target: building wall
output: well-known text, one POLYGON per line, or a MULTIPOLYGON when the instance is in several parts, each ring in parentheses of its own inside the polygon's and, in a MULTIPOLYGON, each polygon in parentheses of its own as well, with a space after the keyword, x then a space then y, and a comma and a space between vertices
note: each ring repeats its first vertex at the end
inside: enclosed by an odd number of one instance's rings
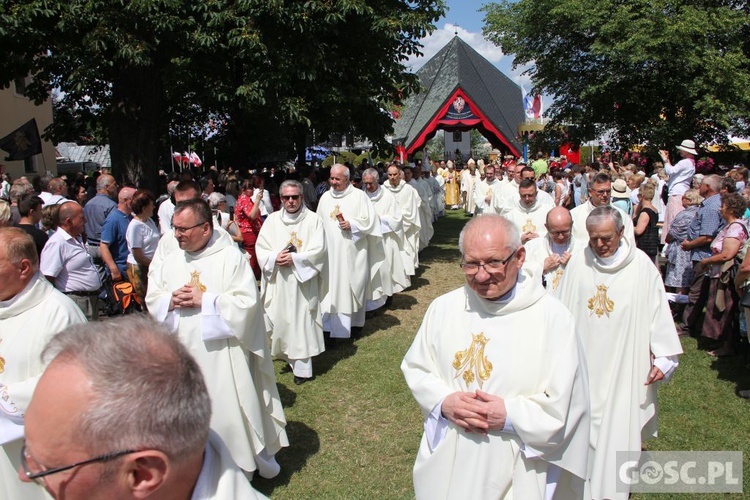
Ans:
POLYGON ((445 148, 446 158, 455 161, 456 157, 456 150, 458 149, 461 153, 462 162, 464 165, 471 155, 470 131, 445 131, 445 148))
MULTIPOLYGON (((9 88, 0 90, 0 137, 4 137, 31 119, 35 117, 40 135, 42 135, 46 127, 52 123, 52 105, 50 99, 38 107, 30 100, 17 92, 16 84, 12 83, 9 88)), ((31 171, 26 170, 24 161, 4 161, 7 152, 0 150, 0 162, 3 166, 3 172, 9 173, 12 180, 25 176, 30 179, 37 175, 42 175, 47 171, 56 174, 55 149, 51 142, 42 140, 42 154, 31 157, 31 171)))

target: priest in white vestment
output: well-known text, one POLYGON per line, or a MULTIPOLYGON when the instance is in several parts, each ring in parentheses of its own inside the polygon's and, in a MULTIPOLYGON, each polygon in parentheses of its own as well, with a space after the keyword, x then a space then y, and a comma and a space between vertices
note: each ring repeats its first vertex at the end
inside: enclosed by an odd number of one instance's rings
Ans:
POLYGON ((419 236, 421 227, 419 206, 422 204, 421 199, 415 189, 404 181, 401 177, 402 172, 397 165, 390 165, 387 171, 388 181, 382 186, 395 196, 401 210, 403 225, 404 243, 403 250, 406 255, 412 262, 412 267, 407 266, 407 272, 411 277, 415 272, 411 270, 418 268, 419 236))
POLYGON ((524 244, 536 238, 543 238, 548 233, 545 226, 547 214, 552 207, 540 203, 537 197, 538 191, 534 180, 522 180, 519 189, 519 197, 518 201, 513 201, 513 205, 506 217, 515 225, 521 236, 521 241, 524 244))
POLYGON ((371 240, 383 238, 373 204, 362 190, 355 188, 349 184, 349 170, 345 165, 337 164, 331 168, 330 179, 331 189, 321 196, 317 210, 325 230, 328 259, 328 289, 322 300, 323 330, 330 333, 331 338, 351 338, 353 328, 360 328, 364 327, 366 308, 366 293, 372 279, 380 279, 373 274, 379 273, 380 266, 385 261, 382 246, 371 240))
MULTIPOLYGON (((245 473, 236 466, 220 437, 208 429, 211 419, 211 401, 199 366, 186 348, 168 328, 144 315, 129 315, 105 322, 93 322, 67 329, 52 338, 42 352, 48 366, 39 380, 27 413, 27 432, 21 477, 27 482, 36 481, 44 486, 28 484, 59 499, 98 499, 153 498, 190 500, 265 499, 263 495, 254 490, 245 473)), ((29 497, 13 496, 21 500, 29 497)))
POLYGON ((419 208, 420 221, 419 244, 419 252, 427 247, 434 233, 432 221, 432 210, 430 204, 430 192, 418 177, 420 171, 418 167, 413 167, 407 166, 403 168, 405 182, 415 189, 419 196, 421 201, 419 208))
POLYGON ((238 466, 249 473, 258 470, 263 477, 274 477, 280 470, 273 456, 282 448, 289 445, 284 427, 286 423, 278 392, 255 280, 248 262, 226 231, 214 230, 210 209, 205 201, 195 199, 178 203, 173 219, 174 235, 180 245, 166 254, 155 269, 153 261, 149 270, 149 285, 146 300, 150 314, 176 331, 202 368, 213 404, 211 428, 221 436, 238 466))
POLYGON ((657 381, 668 380, 678 364, 678 356, 682 351, 660 274, 645 253, 636 248, 632 240, 624 237, 625 229, 620 210, 606 205, 593 210, 586 221, 590 239, 588 248, 573 255, 569 262, 558 291, 558 296, 573 314, 582 339, 589 373, 591 401, 591 447, 585 499, 628 499, 628 491, 617 491, 616 452, 640 452, 643 440, 657 436, 657 381))
POLYGON ((475 176, 476 168, 475 162, 472 158, 467 163, 467 167, 461 171, 461 188, 463 207, 466 213, 470 215, 474 215, 475 207, 474 193, 475 185, 475 181, 478 181, 478 176, 475 176))
POLYGON ((20 228, 0 227, 0 500, 48 498, 43 489, 36 485, 23 483, 17 478, 24 435, 24 416, 36 385, 44 369, 40 355, 45 344, 53 335, 71 325, 86 323, 86 318, 77 305, 65 295, 53 287, 39 272, 39 259, 33 239, 20 228))
POLYGON ((581 498, 586 470, 590 426, 587 376, 573 317, 557 299, 544 292, 540 277, 521 269, 526 254, 514 225, 499 215, 481 215, 468 222, 458 240, 467 284, 436 299, 429 307, 419 331, 401 366, 408 384, 425 417, 424 431, 414 469, 415 496, 419 499, 514 499, 581 498))
MULTIPOLYGON (((589 199, 584 203, 575 207, 571 211, 571 216, 573 220, 573 238, 583 246, 588 245, 589 235, 586 229, 586 220, 589 214, 596 208, 602 206, 609 206, 611 199, 611 179, 607 173, 597 173, 589 187, 589 199)), ((620 211, 623 217, 624 225, 624 235, 631 243, 635 244, 633 223, 629 215, 615 206, 620 211)))
MULTIPOLYGON (((521 182, 525 179, 530 179, 535 181, 535 173, 532 167, 525 166, 516 166, 521 170, 517 172, 516 176, 520 176, 519 179, 519 187, 521 182)), ((538 189, 537 194, 537 200, 540 204, 547 205, 551 208, 555 206, 554 199, 551 194, 543 190, 538 189)), ((514 196, 520 196, 517 192, 514 196)))
POLYGON ((287 180, 282 183, 279 191, 283 209, 270 214, 261 228, 256 244, 256 250, 262 278, 261 293, 267 330, 271 331, 271 354, 287 361, 294 375, 295 384, 300 385, 313 377, 312 358, 325 351, 324 344, 320 299, 325 288, 326 241, 323 223, 316 213, 307 209, 303 202, 304 185, 294 180, 287 180))
POLYGON ((368 303, 368 310, 374 310, 382 306, 389 297, 409 287, 411 283, 409 276, 414 274, 413 263, 404 252, 403 219, 400 207, 394 195, 389 191, 381 187, 378 183, 377 171, 373 169, 366 169, 362 176, 366 194, 373 204, 379 219, 381 231, 383 236, 382 241, 385 257, 385 263, 380 268, 382 288, 379 296, 374 296, 368 303))
POLYGON ((485 179, 478 182, 476 186, 474 194, 475 206, 475 213, 478 214, 484 213, 489 214, 500 214, 506 211, 504 192, 504 188, 500 181, 496 179, 496 167, 488 164, 485 168, 485 179))
POLYGON ((547 232, 546 236, 530 240, 525 246, 527 253, 525 266, 536 266, 542 270, 546 290, 555 296, 558 289, 568 263, 574 252, 582 250, 584 246, 572 239, 572 219, 568 210, 563 207, 554 207, 547 214, 545 225, 547 232))

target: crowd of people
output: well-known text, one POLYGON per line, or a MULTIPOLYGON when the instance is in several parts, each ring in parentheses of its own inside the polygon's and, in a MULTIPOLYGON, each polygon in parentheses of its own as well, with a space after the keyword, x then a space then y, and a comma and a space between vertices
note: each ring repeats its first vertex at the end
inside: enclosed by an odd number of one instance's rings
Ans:
MULTIPOLYGON (((433 224, 448 211, 462 209, 472 218, 458 240, 467 286, 437 299, 431 306, 401 368, 425 416, 425 434, 413 477, 418 498, 520 494, 528 497, 620 498, 612 471, 616 451, 635 450, 656 431, 656 382, 672 377, 681 351, 675 320, 713 356, 737 354, 746 323, 739 306, 749 281, 746 169, 738 168, 725 176, 695 176, 695 144, 684 140, 675 166, 665 150, 651 177, 630 164, 569 165, 564 158, 549 163, 541 152, 530 166, 512 156, 500 159, 361 166, 334 164, 330 168, 241 172, 231 169, 161 174, 159 193, 120 184, 106 171, 90 177, 18 179, 8 184, 8 203, 0 202, 0 227, 0 243, 0 492, 11 498, 36 498, 40 493, 17 480, 14 470, 56 495, 54 474, 68 469, 44 466, 67 463, 43 439, 63 418, 74 435, 95 426, 127 426, 126 420, 88 420, 95 404, 122 413, 122 402, 112 401, 98 362, 132 371, 135 362, 111 351, 123 349, 104 337, 79 353, 70 347, 75 341, 85 346, 100 332, 129 331, 131 356, 140 360, 152 348, 167 367, 179 357, 183 367, 195 362, 203 376, 189 375, 211 398, 184 405, 165 397, 164 415, 183 410, 201 420, 183 458, 161 441, 177 439, 157 422, 116 442, 83 439, 71 462, 96 455, 89 463, 145 453, 157 468, 171 462, 197 485, 219 481, 228 490, 254 492, 247 481, 256 472, 267 479, 280 473, 275 454, 289 444, 272 360, 281 358, 298 386, 314 380, 313 357, 361 335, 367 319, 389 307, 393 295, 408 289, 434 233, 433 224), (147 315, 94 324, 104 314, 112 283, 128 283, 147 315), (60 374, 91 381, 91 394, 65 392, 55 383, 60 374), (62 397, 68 403, 62 415, 47 409, 62 397), (207 459, 225 461, 224 475, 207 459), (465 302, 465 310, 446 305, 465 302)), ((133 480, 129 487, 158 490, 171 482, 168 477, 150 484, 133 480)), ((166 369, 154 361, 143 369, 168 383, 166 369)), ((129 401, 138 397, 124 391, 119 397, 129 401)))

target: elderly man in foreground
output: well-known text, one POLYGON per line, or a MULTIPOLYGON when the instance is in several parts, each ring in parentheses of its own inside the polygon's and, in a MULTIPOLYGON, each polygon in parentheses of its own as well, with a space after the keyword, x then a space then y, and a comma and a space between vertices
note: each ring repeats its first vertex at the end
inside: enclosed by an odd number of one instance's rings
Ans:
POLYGON ((591 451, 585 499, 628 499, 628 492, 617 490, 616 452, 639 452, 643 441, 657 435, 657 381, 669 378, 677 366, 678 356, 682 351, 659 272, 645 253, 636 248, 634 242, 625 236, 626 229, 619 208, 604 206, 593 210, 586 220, 586 227, 590 236, 589 247, 571 256, 557 294, 574 315, 583 343, 590 381, 591 409, 591 451))
POLYGON ((517 230, 507 219, 497 215, 483 215, 469 221, 458 240, 467 285, 437 298, 429 307, 419 331, 401 366, 408 384, 425 417, 424 431, 414 470, 414 485, 417 499, 463 498, 468 499, 501 498, 543 499, 548 498, 581 498, 586 470, 589 438, 589 401, 585 367, 573 317, 558 300, 545 292, 540 277, 521 269, 526 255, 517 230))
POLYGON ((144 317, 131 316, 113 321, 72 327, 56 335, 44 350, 43 357, 49 364, 38 384, 27 414, 27 435, 21 455, 22 466, 18 476, 23 480, 37 482, 55 498, 105 498, 202 499, 265 498, 253 489, 244 473, 235 465, 220 438, 209 431, 211 403, 198 365, 178 339, 163 326, 144 317))
POLYGON ((73 301, 53 287, 39 272, 39 260, 33 239, 23 230, 16 228, 0 228, 0 446, 0 499, 28 499, 43 498, 42 491, 23 485, 16 480, 24 427, 24 416, 35 386, 44 368, 39 356, 44 345, 51 336, 69 326, 86 322, 86 318, 73 301))
POLYGON ((211 427, 221 436, 238 466, 249 473, 257 469, 263 477, 273 477, 280 471, 274 455, 288 443, 284 428, 286 423, 278 392, 255 280, 248 262, 226 231, 214 230, 211 211, 206 202, 198 198, 178 203, 173 218, 173 230, 179 246, 168 252, 158 264, 152 263, 149 272, 149 286, 146 300, 150 314, 176 331, 202 368, 214 408, 211 427))

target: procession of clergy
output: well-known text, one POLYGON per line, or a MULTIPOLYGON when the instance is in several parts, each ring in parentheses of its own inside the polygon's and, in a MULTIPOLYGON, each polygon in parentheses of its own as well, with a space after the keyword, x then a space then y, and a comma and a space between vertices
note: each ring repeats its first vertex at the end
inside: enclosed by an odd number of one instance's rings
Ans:
MULTIPOLYGON (((272 360, 285 359, 297 385, 314 379, 312 359, 341 340, 359 336, 368 312, 386 307, 391 296, 408 288, 419 265, 419 252, 429 245, 435 220, 447 209, 470 206, 475 215, 462 232, 459 244, 467 286, 435 299, 401 368, 425 416, 425 431, 413 475, 417 498, 627 498, 629 492, 616 489, 615 452, 641 450, 641 440, 656 435, 656 382, 671 377, 681 349, 657 269, 634 245, 632 221, 609 204, 609 178, 596 176, 589 188, 590 200, 571 211, 555 206, 551 196, 537 189, 534 170, 512 163, 505 166, 504 179, 499 165, 482 165, 485 179, 462 191, 460 174, 450 165, 435 172, 394 164, 388 166, 385 180, 375 168, 361 172, 362 189, 354 186, 350 169, 338 163, 331 168, 328 190, 319 198, 316 213, 306 208, 303 183, 285 180, 278 190, 284 208, 266 217, 254 245, 260 276, 259 290, 248 257, 224 229, 213 226, 211 209, 197 190, 177 200, 170 231, 162 236, 149 269, 146 301, 151 316, 176 332, 203 371, 212 405, 211 426, 239 470, 269 478, 280 473, 275 453, 289 445, 272 360)), ((84 320, 81 314, 50 314, 44 331, 35 331, 34 347, 0 344, 4 367, 0 366, 0 442, 4 443, 0 461, 0 499, 43 498, 43 493, 17 481, 15 472, 29 460, 22 444, 24 413, 43 368, 37 354, 51 334, 84 320), (27 366, 14 372, 12 349, 27 352, 27 366)), ((55 290, 30 266, 27 284, 17 296, 36 294, 14 310, 19 297, 1 297, 8 325, 30 331, 55 290)), ((61 309, 71 308, 60 295, 61 309)))

